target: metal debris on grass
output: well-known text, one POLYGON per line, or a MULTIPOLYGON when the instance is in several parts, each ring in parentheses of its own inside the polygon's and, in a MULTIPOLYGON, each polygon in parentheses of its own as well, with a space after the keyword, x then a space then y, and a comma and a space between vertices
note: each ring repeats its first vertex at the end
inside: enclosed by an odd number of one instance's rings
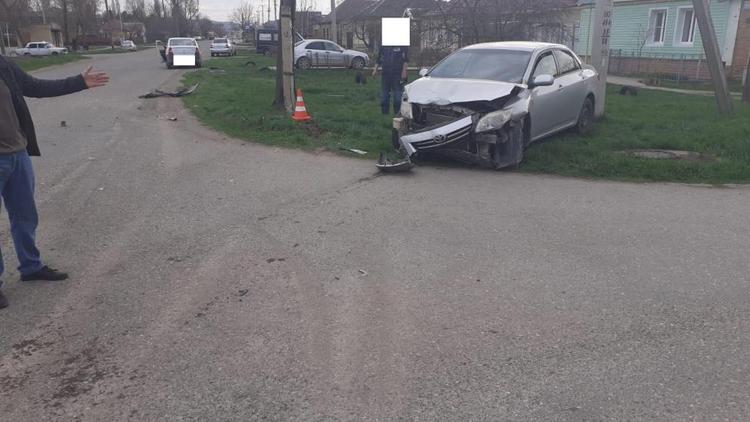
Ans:
POLYGON ((361 155, 366 155, 367 153, 367 151, 365 151, 353 148, 342 147, 338 148, 341 150, 350 152, 361 155))

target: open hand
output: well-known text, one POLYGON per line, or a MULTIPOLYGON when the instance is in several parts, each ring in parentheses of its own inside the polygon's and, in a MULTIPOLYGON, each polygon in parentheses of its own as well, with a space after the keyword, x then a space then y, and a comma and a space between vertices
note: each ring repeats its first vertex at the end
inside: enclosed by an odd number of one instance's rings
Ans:
POLYGON ((100 87, 106 85, 109 81, 109 76, 104 72, 92 72, 93 66, 89 66, 82 74, 83 77, 86 84, 87 88, 93 88, 100 87))

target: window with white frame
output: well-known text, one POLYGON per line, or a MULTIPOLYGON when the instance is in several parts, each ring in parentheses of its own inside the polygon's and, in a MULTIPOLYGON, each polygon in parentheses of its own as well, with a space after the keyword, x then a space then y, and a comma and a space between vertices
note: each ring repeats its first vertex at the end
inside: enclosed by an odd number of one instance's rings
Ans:
POLYGON ((650 12, 648 45, 663 45, 665 38, 667 15, 667 9, 652 9, 650 12))
POLYGON ((678 18, 676 31, 676 40, 677 44, 688 45, 692 45, 694 41, 695 30, 696 26, 696 19, 692 8, 680 8, 678 12, 678 18))

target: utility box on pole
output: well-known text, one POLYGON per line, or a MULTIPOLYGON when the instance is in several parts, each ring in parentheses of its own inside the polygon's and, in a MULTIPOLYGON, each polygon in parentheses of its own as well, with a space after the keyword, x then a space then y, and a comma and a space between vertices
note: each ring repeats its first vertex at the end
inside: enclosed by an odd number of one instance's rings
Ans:
POLYGON ((592 36, 591 63, 597 71, 599 79, 597 85, 597 90, 595 96, 595 117, 602 117, 605 112, 606 90, 607 78, 609 62, 609 51, 610 30, 612 25, 613 11, 613 0, 595 0, 594 17, 592 36))

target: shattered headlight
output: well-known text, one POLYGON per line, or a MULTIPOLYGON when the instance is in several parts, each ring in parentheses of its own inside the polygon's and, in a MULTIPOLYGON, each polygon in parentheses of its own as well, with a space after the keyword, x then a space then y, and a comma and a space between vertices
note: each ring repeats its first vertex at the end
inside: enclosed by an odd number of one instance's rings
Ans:
POLYGON ((413 120, 412 107, 411 103, 410 103, 405 99, 404 99, 401 104, 400 111, 401 116, 407 119, 412 120, 413 120))
POLYGON ((512 110, 500 110, 495 112, 490 113, 479 119, 475 129, 476 133, 482 132, 501 129, 512 117, 512 110))

